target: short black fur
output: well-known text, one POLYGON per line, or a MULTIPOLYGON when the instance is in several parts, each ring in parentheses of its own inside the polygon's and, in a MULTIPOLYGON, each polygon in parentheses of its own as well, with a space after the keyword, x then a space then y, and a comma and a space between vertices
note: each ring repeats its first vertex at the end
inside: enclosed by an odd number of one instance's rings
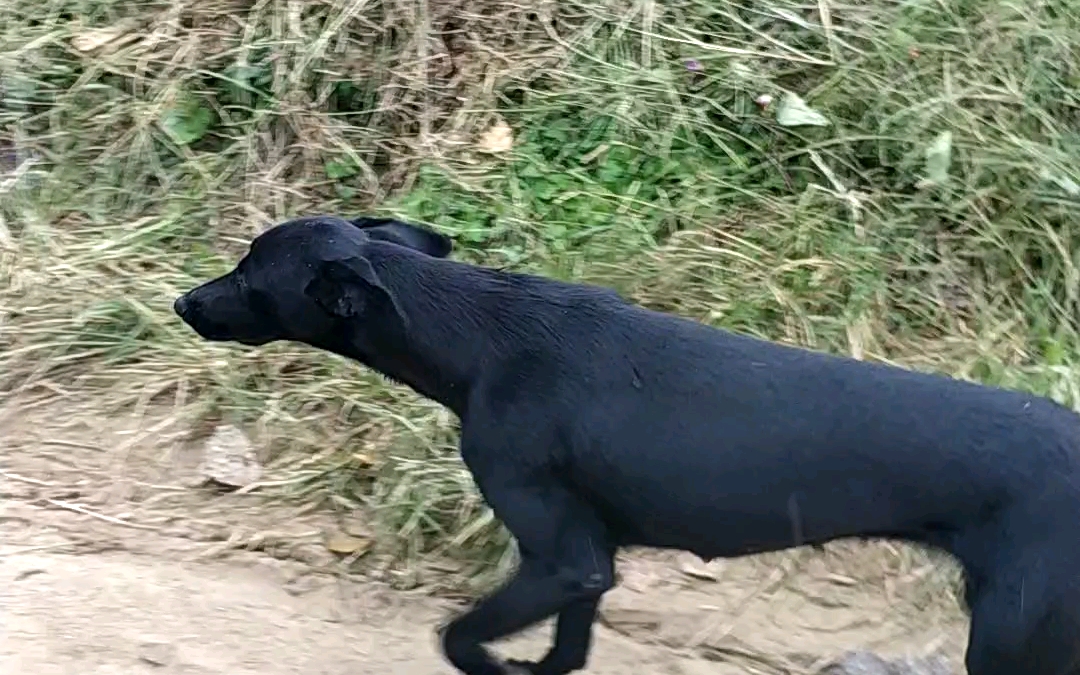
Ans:
POLYGON ((598 603, 614 582, 615 550, 632 545, 688 550, 706 559, 770 551, 846 538, 892 538, 934 546, 955 556, 964 567, 972 622, 967 664, 970 675, 1080 675, 1080 416, 1046 398, 775 344, 632 305, 608 289, 492 270, 448 260, 452 242, 434 231, 399 221, 318 217, 287 221, 259 236, 234 271, 180 296, 176 312, 204 338, 258 345, 277 340, 297 341, 354 359, 449 407, 462 421, 461 454, 483 496, 519 542, 521 567, 505 586, 450 623, 441 633, 445 657, 466 675, 500 675, 509 669, 482 646, 557 614, 553 648, 539 662, 515 665, 538 675, 560 675, 585 667, 598 603))

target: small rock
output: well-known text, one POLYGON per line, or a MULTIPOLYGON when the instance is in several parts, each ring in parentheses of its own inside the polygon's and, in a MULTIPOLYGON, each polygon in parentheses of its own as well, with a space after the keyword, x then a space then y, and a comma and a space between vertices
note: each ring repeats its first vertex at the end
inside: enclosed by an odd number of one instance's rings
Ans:
POLYGON ((644 593, 661 585, 666 581, 671 568, 666 564, 660 564, 650 561, 626 557, 618 561, 616 571, 616 583, 620 589, 632 591, 636 593, 644 593))
POLYGON ((327 582, 324 576, 312 574, 300 574, 288 580, 283 584, 283 588, 289 595, 296 596, 300 596, 309 594, 325 586, 327 582))
POLYGON ((199 467, 199 474, 205 478, 226 486, 237 488, 252 484, 260 478, 262 469, 256 453, 248 437, 237 427, 229 425, 218 426, 204 446, 203 459, 199 467))
POLYGON ((370 549, 373 543, 370 538, 354 536, 338 531, 327 533, 324 539, 324 543, 327 549, 334 553, 345 555, 362 555, 370 549))
POLYGON ((892 660, 887 660, 873 653, 865 651, 857 651, 846 654, 838 660, 819 671, 819 675, 951 675, 951 670, 946 660, 939 656, 920 658, 905 657, 892 660))
POLYGON ((608 627, 619 632, 627 633, 636 631, 651 632, 659 630, 662 625, 662 616, 656 612, 628 607, 615 607, 608 605, 601 607, 599 617, 601 622, 608 627))
POLYGON ((176 654, 176 650, 175 646, 166 641, 154 638, 145 639, 138 644, 137 656, 140 661, 159 667, 163 667, 167 666, 175 660, 176 654))
POLYGON ((512 149, 514 141, 513 136, 513 132, 509 125, 503 120, 498 120, 495 124, 482 134, 477 142, 477 147, 480 151, 488 153, 504 153, 512 149))
POLYGON ((713 561, 705 563, 695 556, 687 555, 680 556, 679 567, 680 572, 686 576, 699 580, 714 582, 718 581, 720 568, 723 561, 713 561))

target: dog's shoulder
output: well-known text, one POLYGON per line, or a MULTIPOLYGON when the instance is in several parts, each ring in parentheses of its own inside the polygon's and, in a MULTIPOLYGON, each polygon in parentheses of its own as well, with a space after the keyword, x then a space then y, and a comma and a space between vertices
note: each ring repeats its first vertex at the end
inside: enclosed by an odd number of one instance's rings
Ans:
POLYGON ((576 310, 583 311, 610 309, 632 305, 617 291, 609 287, 563 280, 542 275, 502 270, 493 268, 469 265, 467 269, 470 286, 478 293, 486 294, 498 301, 521 306, 527 306, 534 312, 549 311, 563 313, 576 310))

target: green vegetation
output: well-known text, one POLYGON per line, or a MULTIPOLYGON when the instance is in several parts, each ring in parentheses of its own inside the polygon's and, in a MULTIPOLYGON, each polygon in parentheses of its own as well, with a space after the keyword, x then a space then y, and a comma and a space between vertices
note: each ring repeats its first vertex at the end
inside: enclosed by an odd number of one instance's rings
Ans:
POLYGON ((551 0, 534 4, 492 0, 218 0, 181 3, 109 0, 7 0, 0 8, 0 389, 8 394, 93 393, 111 410, 156 399, 177 407, 193 420, 226 419, 267 430, 273 449, 272 471, 287 481, 270 494, 378 513, 387 549, 407 557, 435 551, 484 565, 506 552, 506 538, 483 508, 455 454, 455 422, 445 411, 359 367, 291 344, 252 350, 202 343, 170 313, 176 293, 227 268, 258 230, 292 215, 380 213, 428 223, 455 238, 462 259, 608 284, 640 302, 744 332, 1048 394, 1080 406, 1080 6, 1068 0, 1020 4, 981 0, 908 0, 732 2, 725 0, 551 0), (512 149, 496 153, 486 133, 505 122, 513 132, 512 149))

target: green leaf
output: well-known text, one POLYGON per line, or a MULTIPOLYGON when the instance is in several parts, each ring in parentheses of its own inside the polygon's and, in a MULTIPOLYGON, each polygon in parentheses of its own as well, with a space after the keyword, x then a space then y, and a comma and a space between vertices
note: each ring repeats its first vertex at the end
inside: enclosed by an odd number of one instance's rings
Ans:
POLYGON ((332 180, 338 180, 356 175, 359 171, 359 167, 353 162, 347 158, 339 160, 330 160, 325 163, 324 168, 327 177, 332 180))
POLYGON ((827 126, 831 123, 825 116, 810 107, 796 94, 787 91, 779 103, 776 115, 777 123, 784 127, 807 126, 827 126))
POLYGON ((0 87, 2 87, 6 98, 9 105, 20 105, 24 103, 31 102, 35 100, 37 92, 37 86, 33 79, 22 76, 13 69, 12 72, 0 78, 0 87))
POLYGON ((952 135, 951 131, 945 131, 938 135, 925 151, 925 163, 924 168, 925 180, 932 184, 940 185, 947 181, 951 162, 951 155, 952 135))
POLYGON ((192 100, 167 109, 161 121, 161 125, 168 135, 177 143, 181 145, 189 145, 204 137, 209 130, 212 123, 213 116, 210 110, 199 105, 198 101, 192 100))
POLYGON ((1054 172, 1044 167, 1040 171, 1040 179, 1051 182, 1072 198, 1080 196, 1080 184, 1073 180, 1067 174, 1054 172))

